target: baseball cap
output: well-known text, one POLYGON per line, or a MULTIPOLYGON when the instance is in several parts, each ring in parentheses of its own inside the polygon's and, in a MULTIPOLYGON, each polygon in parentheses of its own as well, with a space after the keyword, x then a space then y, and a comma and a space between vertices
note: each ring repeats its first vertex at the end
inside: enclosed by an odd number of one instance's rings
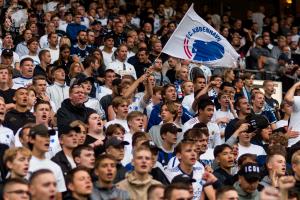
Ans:
POLYGON ((89 77, 82 73, 81 73, 77 75, 76 78, 78 82, 78 84, 81 84, 87 81, 89 81, 93 84, 95 80, 94 79, 93 77, 89 77))
POLYGON ((10 49, 4 49, 2 52, 1 56, 6 57, 13 57, 13 51, 10 49))
POLYGON ((109 39, 114 39, 114 38, 113 34, 109 34, 111 33, 107 34, 104 36, 104 41, 108 40, 109 39))
POLYGON ((166 133, 167 132, 174 133, 174 134, 182 131, 183 130, 179 128, 173 123, 166 123, 162 125, 160 130, 160 134, 166 133))
POLYGON ((109 146, 118 147, 121 145, 128 145, 130 144, 126 141, 119 140, 119 139, 115 137, 112 137, 108 139, 105 143, 105 147, 108 148, 109 146))
POLYGON ((89 25, 93 26, 99 24, 101 25, 101 22, 97 20, 95 20, 89 25))
POLYGON ((238 173, 239 176, 243 176, 246 180, 246 181, 250 182, 254 182, 260 179, 261 178, 261 174, 260 169, 258 165, 254 163, 247 163, 243 165, 242 165, 238 173))
POLYGON ((77 126, 73 127, 68 124, 69 125, 64 125, 59 127, 58 131, 58 135, 59 137, 63 135, 64 134, 66 135, 70 133, 72 130, 76 132, 76 133, 80 133, 81 130, 80 127, 77 126))
POLYGON ((36 125, 30 129, 29 135, 31 136, 36 135, 47 136, 51 136, 56 134, 55 130, 51 129, 49 130, 46 126, 42 124, 37 124, 39 125, 36 125))
POLYGON ((196 180, 189 176, 185 174, 181 174, 176 176, 172 179, 171 184, 177 183, 190 184, 191 184, 195 182, 196 182, 196 180))

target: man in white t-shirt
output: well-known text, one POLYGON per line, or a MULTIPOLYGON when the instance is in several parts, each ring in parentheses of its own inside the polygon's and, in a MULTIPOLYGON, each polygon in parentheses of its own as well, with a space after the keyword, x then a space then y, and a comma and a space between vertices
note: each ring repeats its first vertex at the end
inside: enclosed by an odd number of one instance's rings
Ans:
POLYGON ((205 168, 201 165, 195 165, 197 161, 197 152, 195 143, 190 141, 181 141, 176 147, 176 156, 177 156, 179 161, 180 161, 178 166, 174 168, 165 170, 165 174, 169 181, 172 182, 173 178, 179 175, 184 174, 185 174, 197 181, 192 184, 193 186, 193 200, 200 199, 203 190, 206 190, 206 188, 212 187, 212 185, 206 186, 205 189, 204 188, 205 183, 207 183, 203 180, 203 176, 205 172, 205 168))
POLYGON ((57 33, 49 33, 48 38, 48 48, 45 49, 49 50, 51 57, 51 64, 52 64, 59 59, 59 50, 58 45, 59 37, 57 33))
MULTIPOLYGON (((293 105, 293 110, 291 114, 289 125, 289 128, 293 131, 300 132, 300 91, 300 82, 296 82, 288 91, 284 99, 288 104, 293 105)), ((300 134, 295 138, 290 138, 288 144, 289 147, 296 143, 300 140, 300 134)))
POLYGON ((114 51, 117 49, 114 46, 114 38, 112 34, 109 34, 104 37, 104 46, 100 47, 100 49, 102 52, 103 56, 103 60, 106 67, 110 65, 109 64, 113 61, 113 57, 114 51))
POLYGON ((216 146, 221 144, 221 139, 219 126, 215 123, 212 123, 211 120, 213 116, 214 112, 215 109, 214 104, 210 99, 205 98, 203 99, 199 99, 198 106, 198 116, 196 117, 191 119, 184 124, 182 129, 183 133, 187 130, 191 128, 196 124, 200 122, 206 124, 209 131, 209 145, 208 143, 209 148, 213 148, 216 146))
POLYGON ((226 142, 227 144, 231 145, 231 146, 237 142, 237 137, 238 139, 238 146, 239 152, 238 157, 239 157, 244 154, 256 154, 257 156, 266 155, 266 154, 265 150, 261 146, 253 144, 250 142, 253 136, 254 136, 254 132, 248 132, 249 126, 249 124, 247 123, 241 123, 244 121, 240 121, 236 123, 238 127, 237 129, 233 134, 226 142))
POLYGON ((41 169, 48 169, 52 171, 55 177, 58 190, 58 192, 65 192, 66 190, 65 182, 61 168, 57 164, 50 160, 46 158, 46 153, 48 152, 50 143, 50 136, 55 134, 56 133, 52 130, 49 131, 47 127, 42 124, 38 124, 32 128, 31 129, 29 133, 30 142, 29 145, 32 151, 32 157, 29 164, 29 174, 32 175, 32 173, 41 169))
POLYGON ((27 57, 23 59, 22 59, 20 63, 21 75, 22 76, 13 79, 13 89, 17 89, 21 87, 26 87, 31 84, 32 84, 32 80, 34 69, 33 59, 31 58, 27 58, 27 57))

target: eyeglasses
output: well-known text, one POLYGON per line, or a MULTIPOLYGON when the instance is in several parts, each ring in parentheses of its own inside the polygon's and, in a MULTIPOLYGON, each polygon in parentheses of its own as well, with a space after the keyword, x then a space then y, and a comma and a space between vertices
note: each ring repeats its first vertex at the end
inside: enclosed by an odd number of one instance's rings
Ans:
POLYGON ((9 194, 13 193, 19 195, 24 195, 25 194, 29 196, 30 195, 29 191, 21 190, 13 190, 15 191, 11 191, 5 192, 9 194))

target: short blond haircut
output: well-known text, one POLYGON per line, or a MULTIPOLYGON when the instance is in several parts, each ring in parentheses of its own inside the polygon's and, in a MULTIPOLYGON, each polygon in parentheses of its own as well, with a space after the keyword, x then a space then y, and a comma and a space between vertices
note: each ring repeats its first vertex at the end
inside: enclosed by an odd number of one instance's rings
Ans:
POLYGON ((7 162, 13 162, 17 155, 19 153, 27 157, 31 157, 31 155, 32 155, 30 150, 24 147, 14 147, 16 148, 11 148, 6 150, 3 157, 4 164, 6 165, 7 162))

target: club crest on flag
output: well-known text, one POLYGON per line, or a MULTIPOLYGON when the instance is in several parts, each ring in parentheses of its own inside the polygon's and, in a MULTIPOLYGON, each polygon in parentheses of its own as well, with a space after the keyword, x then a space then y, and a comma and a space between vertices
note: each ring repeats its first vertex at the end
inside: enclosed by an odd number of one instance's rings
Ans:
POLYGON ((224 53, 224 48, 221 44, 217 43, 221 40, 221 38, 218 33, 212 30, 211 30, 207 27, 196 27, 189 31, 188 31, 184 40, 184 51, 187 57, 190 59, 201 62, 204 62, 217 60, 223 57, 224 53), (192 35, 193 36, 195 36, 193 38, 207 38, 202 34, 211 34, 216 41, 206 41, 199 39, 192 39, 192 35))
POLYGON ((236 62, 239 56, 239 55, 226 39, 196 13, 193 8, 193 4, 191 6, 167 42, 162 51, 162 52, 167 54, 178 58, 185 59, 195 62, 202 63, 209 66, 236 67, 236 62))

